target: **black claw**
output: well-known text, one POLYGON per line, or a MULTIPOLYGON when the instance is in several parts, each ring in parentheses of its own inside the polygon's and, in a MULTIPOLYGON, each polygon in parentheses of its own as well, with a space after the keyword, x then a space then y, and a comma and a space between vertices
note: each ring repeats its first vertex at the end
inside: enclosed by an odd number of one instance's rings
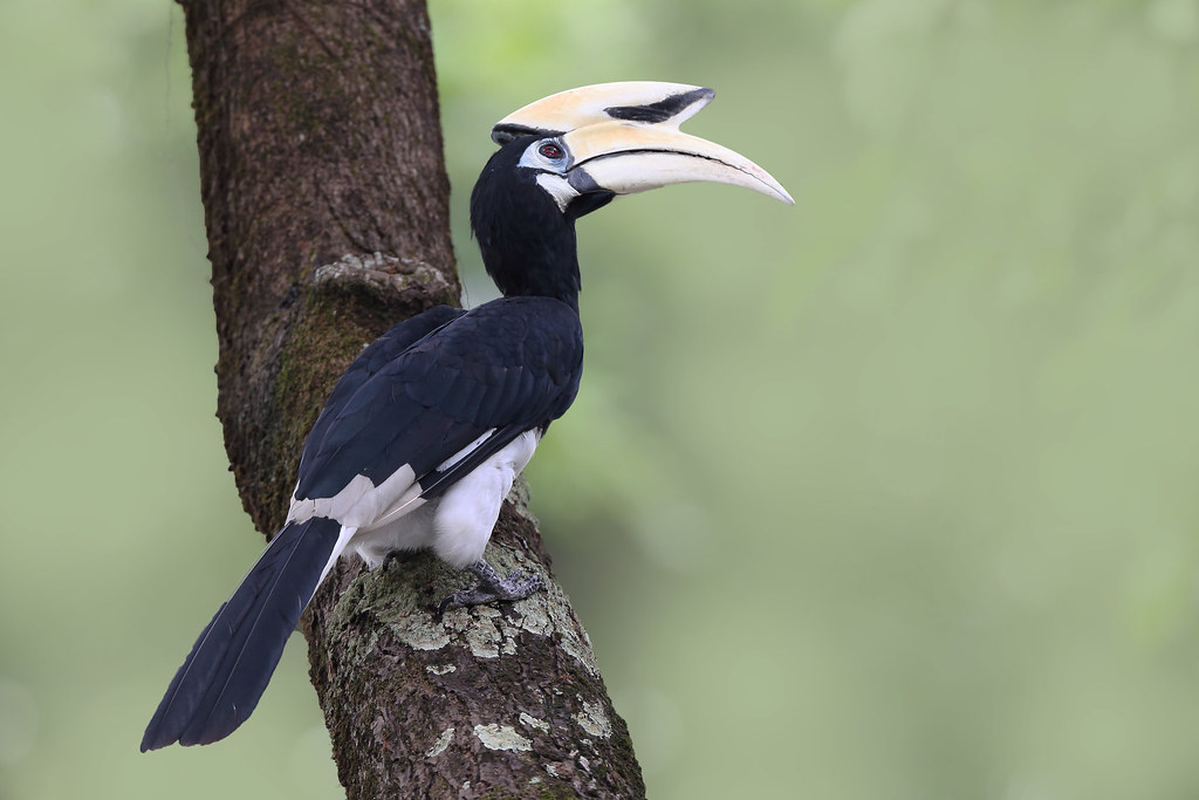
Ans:
POLYGON ((503 578, 485 561, 480 560, 468 568, 479 577, 479 584, 473 588, 457 592, 443 599, 438 606, 438 613, 442 614, 447 609, 489 603, 495 601, 510 601, 523 599, 544 588, 545 584, 540 574, 533 572, 526 578, 523 571, 518 570, 503 578))

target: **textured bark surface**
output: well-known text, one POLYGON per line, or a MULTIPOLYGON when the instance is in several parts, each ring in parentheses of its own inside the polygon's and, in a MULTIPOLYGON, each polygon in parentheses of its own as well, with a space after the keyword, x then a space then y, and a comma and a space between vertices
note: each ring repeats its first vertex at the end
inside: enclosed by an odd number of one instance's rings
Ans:
POLYGON ((340 778, 355 797, 472 798, 644 798, 644 787, 625 723, 612 708, 585 632, 563 591, 552 580, 534 520, 525 515, 523 497, 506 505, 486 555, 498 570, 540 570, 549 589, 523 601, 436 613, 437 602, 471 582, 425 551, 373 573, 343 563, 337 578, 321 590, 311 616, 311 637, 326 644, 310 649, 311 674, 320 689, 336 752, 371 753, 371 757, 339 762, 340 778))
MULTIPOLYGON (((460 291, 449 238, 448 200, 428 18, 423 2, 385 0, 350 3, 196 0, 184 2, 219 340, 218 411, 238 491, 259 530, 276 531, 286 512, 302 442, 337 377, 364 345, 392 324, 437 303, 456 304, 460 291)), ((435 602, 467 580, 423 554, 372 573, 344 561, 315 598, 306 617, 312 677, 330 728, 339 775, 349 797, 639 797, 645 794, 626 728, 610 705, 585 633, 557 585, 527 601, 434 614, 435 602)), ((548 559, 523 504, 507 502, 487 557, 504 572, 518 565, 549 575, 548 559)))
POLYGON ((218 411, 237 484, 246 508, 261 530, 275 530, 285 515, 300 447, 330 386, 358 350, 394 322, 437 302, 456 302, 459 292, 448 233, 448 180, 445 176, 427 15, 421 2, 355 5, 244 0, 201 0, 185 4, 206 220, 219 338, 218 411))

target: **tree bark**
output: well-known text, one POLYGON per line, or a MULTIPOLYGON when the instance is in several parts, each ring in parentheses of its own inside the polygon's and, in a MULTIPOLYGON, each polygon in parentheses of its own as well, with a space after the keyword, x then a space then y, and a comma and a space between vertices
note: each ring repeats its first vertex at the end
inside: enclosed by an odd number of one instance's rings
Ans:
MULTIPOLYGON (((184 0, 219 344, 218 412, 239 494, 259 531, 274 532, 284 519, 302 444, 335 380, 365 345, 392 324, 438 303, 456 304, 460 293, 449 236, 448 200, 428 16, 421 0, 371 0, 334 4, 309 0, 184 0)), ((525 601, 435 614, 438 600, 469 581, 424 553, 372 573, 344 560, 313 601, 305 617, 312 677, 330 730, 339 776, 350 798, 415 797, 643 797, 644 788, 625 725, 611 705, 584 630, 552 575, 535 523, 518 497, 508 499, 487 554, 500 570, 533 569, 542 572, 550 589, 525 601)))

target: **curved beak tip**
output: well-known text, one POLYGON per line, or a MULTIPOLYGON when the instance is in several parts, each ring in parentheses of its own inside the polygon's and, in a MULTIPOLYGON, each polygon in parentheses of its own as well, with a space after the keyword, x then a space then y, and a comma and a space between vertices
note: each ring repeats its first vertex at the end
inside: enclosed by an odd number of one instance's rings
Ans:
POLYGON ((765 188, 758 190, 763 194, 765 194, 787 205, 794 206, 795 202, 793 198, 787 190, 775 179, 763 170, 763 174, 760 179, 764 185, 765 188))

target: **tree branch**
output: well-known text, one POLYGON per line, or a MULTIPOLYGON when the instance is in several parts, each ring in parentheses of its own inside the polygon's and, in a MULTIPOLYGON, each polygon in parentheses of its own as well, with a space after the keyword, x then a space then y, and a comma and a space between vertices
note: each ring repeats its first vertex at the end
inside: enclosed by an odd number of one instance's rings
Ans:
MULTIPOLYGON (((427 11, 420 0, 369 0, 334 4, 277 0, 193 0, 184 4, 219 341, 218 408, 232 469, 246 510, 264 533, 278 530, 286 511, 302 443, 335 380, 365 344, 396 322, 438 303, 456 303, 460 292, 449 236, 448 197, 427 11)), ((507 502, 487 554, 496 567, 540 570, 551 588, 525 601, 435 614, 435 603, 465 581, 426 553, 371 573, 344 561, 314 599, 306 616, 312 675, 331 733, 340 778, 350 797, 643 797, 644 788, 625 725, 611 706, 585 632, 551 576, 535 523, 519 503, 507 502)))

